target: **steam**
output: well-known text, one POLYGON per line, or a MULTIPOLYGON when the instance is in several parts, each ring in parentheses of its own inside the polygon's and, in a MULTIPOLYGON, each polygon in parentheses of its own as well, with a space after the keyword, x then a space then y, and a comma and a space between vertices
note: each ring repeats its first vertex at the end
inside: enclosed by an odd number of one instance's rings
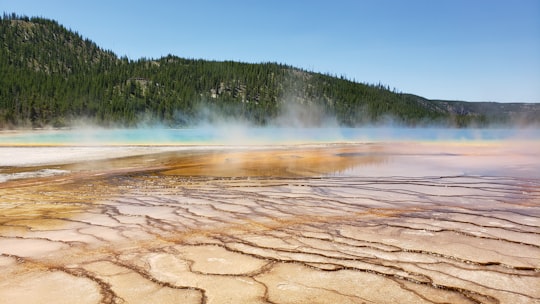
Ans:
MULTIPOLYGON (((175 113, 175 120, 185 125, 179 129, 186 134, 191 131, 198 134, 201 143, 206 143, 229 145, 253 145, 309 143, 320 142, 337 142, 343 139, 336 117, 321 104, 313 101, 298 101, 291 97, 281 100, 278 115, 267 120, 264 126, 257 125, 237 114, 242 111, 241 105, 223 105, 213 102, 197 103, 193 112, 188 114, 180 112, 175 113)), ((159 123, 152 123, 148 120, 136 127, 142 130, 160 130, 172 128, 159 123)), ((165 141, 174 142, 174 138, 161 138, 158 134, 156 138, 165 141)), ((188 138, 188 143, 198 143, 197 138, 188 138)), ((161 133, 171 133, 165 131, 161 133)))
MULTIPOLYGON (((264 126, 255 125, 242 115, 238 115, 243 109, 243 104, 226 106, 216 101, 197 103, 191 113, 176 112, 174 116, 176 121, 181 123, 181 127, 163 123, 149 116, 141 116, 138 125, 128 129, 114 125, 107 128, 98 125, 90 119, 80 119, 72 123, 72 127, 68 129, 47 129, 30 132, 0 132, 0 146, 37 144, 42 145, 87 145, 91 146, 112 145, 219 145, 237 146, 328 143, 394 141, 461 141, 506 140, 511 139, 524 140, 531 139, 540 140, 540 127, 522 128, 471 128, 465 129, 449 128, 434 125, 417 128, 403 127, 398 121, 388 116, 374 124, 354 127, 342 127, 329 106, 316 100, 311 100, 291 94, 282 99, 277 115, 267 120, 264 126)), ((370 121, 367 118, 359 121, 370 121)))
POLYGON ((272 125, 281 127, 304 128, 335 128, 339 127, 336 117, 332 112, 325 108, 323 104, 314 101, 304 102, 305 103, 297 102, 283 102, 281 107, 279 116, 271 122, 272 125))
POLYGON ((21 131, 0 133, 0 147, 21 146, 47 146, 51 145, 80 146, 131 146, 135 145, 142 146, 247 146, 349 143, 393 142, 397 141, 418 142, 433 142, 442 141, 465 142, 494 141, 540 141, 540 129, 461 129, 427 128, 370 127, 354 128, 332 127, 292 127, 277 125, 259 127, 228 120, 218 122, 201 124, 195 127, 175 129, 161 126, 143 127, 131 129, 110 129, 87 126, 83 128, 64 130, 46 130, 27 132, 21 131))

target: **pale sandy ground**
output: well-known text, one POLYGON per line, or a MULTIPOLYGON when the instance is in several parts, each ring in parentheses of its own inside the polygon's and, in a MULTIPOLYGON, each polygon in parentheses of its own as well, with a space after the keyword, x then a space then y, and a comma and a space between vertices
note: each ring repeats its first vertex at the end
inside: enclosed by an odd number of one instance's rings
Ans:
POLYGON ((155 147, 147 146, 143 147, 137 146, 122 146, 118 147, 110 146, 66 146, 62 147, 56 146, 11 146, 13 147, 0 146, 0 166, 33 166, 70 163, 87 161, 131 156, 148 154, 183 149, 180 147, 155 147))
POLYGON ((0 155, 0 235, 0 303, 535 303, 540 301, 540 149, 539 142, 500 142, 392 143, 245 148, 239 147, 0 147, 0 155))

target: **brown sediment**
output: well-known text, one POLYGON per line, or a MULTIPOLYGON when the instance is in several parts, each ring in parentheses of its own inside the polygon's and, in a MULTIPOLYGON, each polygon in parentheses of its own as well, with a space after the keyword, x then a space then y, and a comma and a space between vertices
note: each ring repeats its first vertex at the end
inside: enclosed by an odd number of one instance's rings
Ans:
POLYGON ((346 151, 352 150, 346 147, 318 148, 286 149, 279 150, 269 149, 262 150, 218 152, 211 153, 202 157, 197 156, 186 159, 175 159, 169 170, 162 171, 163 174, 171 175, 192 176, 242 177, 284 177, 319 176, 331 173, 338 173, 356 166, 375 164, 385 161, 386 156, 380 154, 376 147, 371 147, 362 155, 358 154, 351 157, 346 157, 346 151))
MULTIPOLYGON (((53 164, 62 174, 7 181, 0 186, 0 303, 27 303, 40 295, 55 302, 120 303, 174 303, 528 303, 540 301, 540 181, 529 173, 540 166, 536 157, 493 145, 378 144, 374 145, 334 145, 330 146, 164 152, 79 163, 53 164), (57 286, 73 286, 73 293, 61 295, 57 286)), ((47 169, 47 164, 34 168, 10 168, 11 172, 47 169)))

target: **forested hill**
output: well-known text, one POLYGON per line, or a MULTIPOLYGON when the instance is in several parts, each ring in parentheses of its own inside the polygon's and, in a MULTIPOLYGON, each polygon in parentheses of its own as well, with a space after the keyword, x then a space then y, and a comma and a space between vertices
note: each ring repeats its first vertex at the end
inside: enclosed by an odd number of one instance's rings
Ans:
POLYGON ((201 119, 211 120, 216 119, 235 119, 258 125, 273 123, 295 110, 300 125, 315 125, 333 117, 338 124, 345 125, 384 123, 390 119, 395 123, 414 125, 433 123, 456 126, 481 125, 488 123, 538 123, 540 115, 540 104, 509 104, 432 101, 414 95, 397 93, 381 85, 368 85, 275 63, 252 64, 228 61, 224 62, 186 59, 170 55, 159 59, 141 59, 133 61, 102 49, 91 41, 51 20, 4 14, 0 21, 0 128, 56 126, 67 126, 80 119, 107 126, 134 126, 142 122, 178 126, 190 125, 201 119))

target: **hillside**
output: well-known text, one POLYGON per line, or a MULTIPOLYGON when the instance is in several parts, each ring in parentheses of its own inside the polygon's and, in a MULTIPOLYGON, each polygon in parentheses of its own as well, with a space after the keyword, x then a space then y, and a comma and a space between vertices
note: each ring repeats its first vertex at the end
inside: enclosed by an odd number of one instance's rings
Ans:
POLYGON ((278 63, 252 64, 228 61, 221 62, 180 58, 172 55, 157 59, 140 59, 135 61, 119 57, 112 52, 104 50, 91 41, 51 20, 10 15, 4 15, 0 21, 0 128, 55 126, 67 126, 80 119, 107 126, 132 126, 142 123, 158 123, 173 126, 184 126, 193 124, 200 120, 233 119, 259 125, 278 122, 288 123, 290 111, 295 111, 297 125, 316 125, 327 121, 330 116, 339 125, 353 125, 392 122, 411 126, 432 123, 455 126, 480 125, 491 123, 539 123, 540 104, 518 104, 472 103, 428 100, 418 96, 393 92, 384 86, 358 83, 342 78, 306 71, 278 63))

